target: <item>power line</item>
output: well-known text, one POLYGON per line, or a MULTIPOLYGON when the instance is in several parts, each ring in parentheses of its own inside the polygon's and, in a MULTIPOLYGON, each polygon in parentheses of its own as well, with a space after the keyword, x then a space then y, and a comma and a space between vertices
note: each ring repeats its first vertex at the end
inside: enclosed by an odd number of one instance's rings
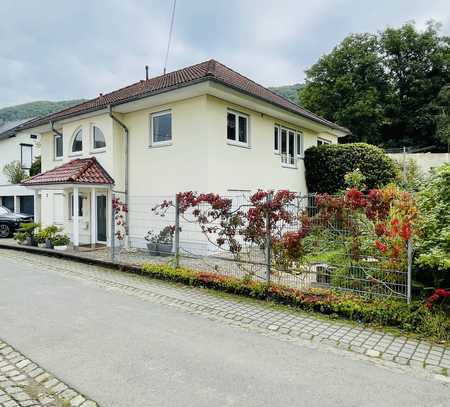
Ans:
POLYGON ((168 42, 165 58, 164 65, 163 73, 166 74, 166 71, 169 53, 171 42, 173 29, 175 13, 176 5, 176 0, 173 0, 173 5, 171 17, 169 33, 168 42))

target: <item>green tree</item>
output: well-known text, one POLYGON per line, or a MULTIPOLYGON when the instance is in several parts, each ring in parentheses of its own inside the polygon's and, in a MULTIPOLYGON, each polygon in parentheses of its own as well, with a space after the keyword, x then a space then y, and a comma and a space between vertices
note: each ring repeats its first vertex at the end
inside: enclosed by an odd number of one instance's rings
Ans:
POLYGON ((30 169, 29 175, 32 176, 39 174, 41 171, 41 156, 37 156, 33 162, 30 169))
POLYGON ((21 163, 18 161, 13 161, 10 163, 5 165, 3 169, 3 172, 11 184, 19 184, 26 176, 26 171, 21 167, 21 163))
POLYGON ((378 34, 353 34, 346 38, 329 54, 324 56, 306 72, 306 85, 301 89, 299 94, 301 105, 337 123, 347 127, 353 132, 353 140, 362 141, 383 146, 419 146, 436 145, 443 149, 446 145, 440 135, 448 125, 442 113, 442 104, 449 100, 443 90, 450 82, 450 37, 439 35, 440 27, 438 23, 429 22, 425 31, 418 31, 413 23, 408 23, 399 28, 389 28, 378 34))
POLYGON ((301 105, 330 120, 349 128, 357 135, 356 139, 373 143, 379 142, 381 125, 385 122, 384 113, 384 107, 389 90, 388 82, 383 67, 380 52, 378 38, 371 34, 356 34, 348 37, 329 54, 324 56, 306 72, 306 84, 300 91, 299 96, 301 105))

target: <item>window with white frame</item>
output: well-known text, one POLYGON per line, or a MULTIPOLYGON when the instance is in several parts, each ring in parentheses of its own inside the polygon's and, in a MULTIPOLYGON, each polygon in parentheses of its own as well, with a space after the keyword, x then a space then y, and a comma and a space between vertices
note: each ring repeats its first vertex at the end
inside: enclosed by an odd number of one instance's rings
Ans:
MULTIPOLYGON (((69 219, 71 219, 73 218, 74 210, 74 204, 73 193, 70 193, 69 198, 69 219)), ((83 216, 83 203, 84 199, 83 195, 79 194, 78 197, 78 216, 81 217, 83 216)))
POLYGON ((170 111, 161 112, 155 113, 151 115, 151 146, 168 145, 172 143, 172 115, 170 111))
POLYGON ((277 154, 281 153, 280 152, 280 145, 279 147, 280 141, 280 127, 276 125, 274 128, 274 152, 277 154))
POLYGON ((81 153, 83 149, 83 133, 81 128, 75 131, 73 138, 71 150, 72 153, 81 153))
POLYGON ((29 144, 22 144, 20 145, 21 149, 21 168, 27 170, 31 168, 33 156, 33 146, 29 144))
POLYGON ((63 139, 62 135, 58 135, 60 134, 54 136, 54 155, 55 159, 61 159, 63 156, 63 139))
POLYGON ((296 166, 296 162, 297 158, 302 158, 304 150, 304 142, 303 133, 290 129, 281 126, 275 125, 274 130, 274 152, 281 155, 281 160, 283 165, 288 166, 296 166))
POLYGON ((92 146, 93 150, 101 150, 105 149, 106 145, 105 137, 101 129, 93 124, 92 129, 92 146))
POLYGON ((249 117, 244 114, 229 110, 227 113, 227 140, 229 144, 232 144, 249 147, 249 117))
POLYGON ((328 144, 331 144, 331 141, 326 139, 320 138, 318 138, 317 141, 317 146, 328 144))

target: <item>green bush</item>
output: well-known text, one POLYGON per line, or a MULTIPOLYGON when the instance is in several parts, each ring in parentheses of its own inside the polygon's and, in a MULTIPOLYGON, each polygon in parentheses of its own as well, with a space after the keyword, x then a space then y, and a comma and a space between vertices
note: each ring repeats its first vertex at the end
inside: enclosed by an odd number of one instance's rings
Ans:
POLYGON ((312 147, 305 151, 305 170, 306 180, 309 192, 326 193, 333 194, 345 189, 345 175, 358 169, 364 178, 364 182, 368 189, 381 187, 395 180, 397 176, 398 170, 396 164, 385 154, 383 150, 375 146, 363 143, 354 143, 350 144, 331 144, 312 147))
POLYGON ((440 167, 417 195, 417 200, 420 212, 419 224, 420 232, 419 236, 415 241, 416 256, 415 260, 415 264, 417 268, 415 277, 426 285, 431 285, 434 287, 450 287, 450 164, 445 164, 440 167))
POLYGON ((142 270, 143 274, 155 278, 177 282, 193 286, 198 286, 263 300, 267 300, 301 309, 320 312, 329 315, 335 315, 355 321, 399 328, 403 330, 424 335, 440 340, 450 340, 450 319, 440 311, 432 311, 418 301, 408 305, 405 301, 390 299, 371 299, 346 293, 341 293, 323 289, 312 289, 304 291, 280 285, 256 282, 246 278, 240 279, 207 272, 199 272, 186 268, 179 268, 175 269, 167 265, 147 263, 143 265, 142 270))

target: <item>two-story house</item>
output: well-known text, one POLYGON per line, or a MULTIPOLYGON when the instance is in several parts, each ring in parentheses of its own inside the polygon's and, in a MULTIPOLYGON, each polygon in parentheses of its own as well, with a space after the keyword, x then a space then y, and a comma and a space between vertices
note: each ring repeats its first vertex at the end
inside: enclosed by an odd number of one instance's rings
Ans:
MULTIPOLYGON (((210 60, 174 72, 141 81, 75 106, 25 124, 17 132, 30 131, 41 133, 42 159, 42 173, 23 184, 36 191, 36 216, 45 224, 58 224, 71 234, 74 247, 80 244, 111 243, 111 200, 113 191, 120 191, 129 205, 130 214, 143 196, 174 196, 177 192, 189 190, 227 194, 254 191, 258 189, 286 189, 306 193, 303 157, 304 149, 319 143, 336 143, 339 137, 347 135, 349 131, 302 108, 214 60, 210 60)), ((129 240, 142 240, 142 218, 129 218, 129 240)))
POLYGON ((0 205, 6 207, 12 211, 33 214, 34 212, 34 205, 33 192, 27 188, 19 184, 12 184, 3 170, 6 165, 15 162, 20 163, 20 167, 27 176, 32 164, 36 158, 40 153, 40 139, 39 135, 29 132, 25 132, 18 134, 15 131, 15 127, 26 121, 23 120, 19 122, 8 122, 0 126, 0 205))

